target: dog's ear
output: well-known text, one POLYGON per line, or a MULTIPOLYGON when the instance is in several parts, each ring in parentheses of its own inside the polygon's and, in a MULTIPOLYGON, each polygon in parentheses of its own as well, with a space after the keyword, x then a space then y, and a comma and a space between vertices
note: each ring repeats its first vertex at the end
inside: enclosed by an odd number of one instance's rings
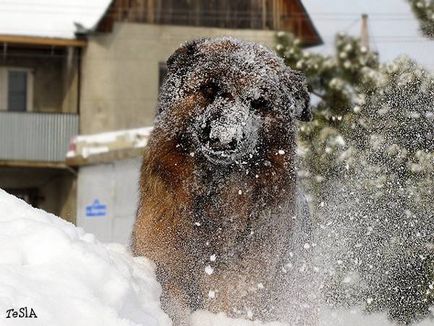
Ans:
POLYGON ((195 61, 194 58, 200 44, 207 40, 207 38, 202 38, 195 40, 189 41, 181 45, 167 60, 167 68, 170 73, 175 73, 188 68, 195 61))
POLYGON ((289 68, 287 68, 285 82, 288 83, 287 86, 290 91, 290 96, 294 97, 295 103, 294 114, 296 119, 303 121, 309 121, 312 119, 312 115, 310 107, 310 96, 308 91, 308 87, 306 79, 302 73, 297 71, 292 70, 289 68))

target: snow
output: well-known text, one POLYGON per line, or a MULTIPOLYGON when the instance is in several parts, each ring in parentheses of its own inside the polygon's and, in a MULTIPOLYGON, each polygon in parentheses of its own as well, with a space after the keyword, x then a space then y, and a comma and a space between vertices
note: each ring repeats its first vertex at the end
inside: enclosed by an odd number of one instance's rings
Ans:
POLYGON ((192 326, 283 326, 283 324, 277 322, 263 323, 259 321, 251 321, 240 319, 234 319, 226 317, 223 313, 215 314, 205 311, 197 311, 192 315, 191 320, 192 326))
POLYGON ((152 131, 153 127, 144 127, 142 128, 130 129, 86 135, 81 135, 74 137, 71 141, 69 149, 66 156, 70 158, 77 156, 81 156, 86 159, 90 156, 108 152, 112 150, 116 150, 134 148, 144 148, 152 131))
MULTIPOLYGON (((384 314, 379 313, 375 313, 368 315, 364 313, 358 308, 350 310, 337 310, 333 311, 328 309, 323 309, 320 313, 320 320, 318 326, 381 326, 391 326, 395 325, 391 323, 384 314)), ((223 313, 215 314, 205 311, 197 311, 192 316, 192 326, 286 326, 283 324, 276 322, 263 323, 259 321, 250 321, 239 319, 233 319, 226 317, 223 313)), ((413 326, 432 326, 434 321, 426 320, 422 322, 414 324, 413 326)))
MULTIPOLYGON (((336 310, 332 311, 325 308, 320 314, 320 326, 349 326, 347 325, 356 326, 388 326, 397 325, 392 323, 387 319, 386 315, 381 313, 377 313, 367 314, 363 313, 361 309, 357 308, 358 309, 344 310, 336 310)), ((433 320, 426 320, 419 323, 412 324, 414 326, 433 326, 433 320)))
POLYGON ((100 20, 110 4, 112 0, 61 0, 0 0, 0 34, 7 35, 16 35, 57 38, 74 39, 78 28, 82 31, 92 30, 100 20))
POLYGON ((25 307, 33 308, 38 318, 27 321, 32 325, 84 325, 126 326, 141 325, 170 325, 169 317, 161 310, 159 302, 161 288, 155 278, 153 263, 145 258, 132 258, 123 246, 111 244, 103 244, 96 240, 94 236, 53 215, 31 207, 23 201, 12 196, 0 189, 0 297, 1 325, 25 325, 25 319, 3 319, 7 309, 25 307))
MULTIPOLYGON (((159 301, 161 287, 155 278, 154 265, 150 260, 142 257, 132 257, 123 246, 116 244, 105 244, 98 241, 94 236, 55 216, 38 209, 33 208, 21 200, 0 189, 0 324, 6 326, 10 325, 55 326, 59 325, 70 326, 102 325, 107 326, 171 326, 171 321, 162 310, 159 301), (37 315, 38 319, 4 319, 7 309, 32 308, 37 315)), ((392 325, 383 314, 377 313, 366 316, 360 309, 344 310, 331 310, 323 307, 320 313, 318 326, 338 326, 355 325, 385 326, 392 325)), ((282 323, 253 321, 228 318, 223 313, 215 314, 200 310, 191 314, 191 326, 286 326, 282 323)), ((430 319, 415 325, 422 326, 433 325, 430 319)), ((215 291, 209 290, 210 297, 215 296, 215 291)), ((215 261, 215 255, 211 255, 210 260, 215 261)), ((264 285, 258 283, 258 288, 264 285)))

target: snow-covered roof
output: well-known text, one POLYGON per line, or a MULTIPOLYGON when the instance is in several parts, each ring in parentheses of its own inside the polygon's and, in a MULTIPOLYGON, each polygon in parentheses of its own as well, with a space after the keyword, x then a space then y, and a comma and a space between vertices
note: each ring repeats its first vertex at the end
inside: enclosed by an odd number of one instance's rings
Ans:
POLYGON ((0 0, 0 35, 12 35, 55 38, 75 39, 75 32, 84 32, 94 28, 106 11, 112 0, 12 0, 0 0))
POLYGON ((143 149, 146 145, 153 128, 151 127, 144 127, 142 128, 121 130, 96 134, 84 135, 80 135, 75 137, 71 140, 70 147, 67 153, 67 160, 72 160, 78 158, 85 160, 89 159, 91 157, 118 151, 138 149, 143 149))

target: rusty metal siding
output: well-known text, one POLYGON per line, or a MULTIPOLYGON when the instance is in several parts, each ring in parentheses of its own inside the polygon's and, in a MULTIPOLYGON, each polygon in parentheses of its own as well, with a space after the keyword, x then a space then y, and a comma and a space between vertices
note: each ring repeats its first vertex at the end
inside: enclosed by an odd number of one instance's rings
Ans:
POLYGON ((68 146, 71 138, 77 135, 79 130, 79 116, 75 114, 51 113, 15 112, 0 112, 0 160, 15 160, 34 161, 57 162, 64 161, 68 146))

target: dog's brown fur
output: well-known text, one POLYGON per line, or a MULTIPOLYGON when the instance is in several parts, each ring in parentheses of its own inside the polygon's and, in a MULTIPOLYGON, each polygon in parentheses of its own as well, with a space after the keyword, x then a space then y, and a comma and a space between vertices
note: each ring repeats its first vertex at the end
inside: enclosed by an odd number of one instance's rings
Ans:
POLYGON ((163 302, 166 310, 178 325, 187 324, 189 310, 205 309, 215 312, 223 311, 232 316, 245 316, 267 320, 284 319, 280 308, 282 300, 281 289, 286 283, 282 267, 287 261, 295 212, 294 117, 307 116, 307 91, 300 76, 284 66, 282 62, 269 51, 255 44, 240 42, 227 37, 215 40, 200 40, 183 45, 168 61, 169 76, 163 88, 155 127, 143 159, 140 183, 140 201, 132 238, 132 249, 135 255, 145 255, 157 264, 157 275, 163 287, 163 302), (214 100, 216 83, 223 85, 219 95, 228 103, 235 103, 238 95, 244 101, 247 90, 262 82, 263 76, 254 74, 259 60, 263 61, 259 65, 273 75, 283 89, 280 94, 268 94, 265 83, 260 88, 274 108, 262 108, 264 101, 250 102, 261 122, 254 154, 249 153, 231 162, 214 162, 201 152, 192 136, 196 131, 192 126, 214 100), (244 67, 242 58, 232 55, 237 51, 255 55, 254 66, 244 67), (213 269, 211 275, 204 270, 209 264, 213 269), (291 101, 292 109, 285 107, 285 101, 291 101), (228 58, 232 58, 225 64, 220 63, 228 58))

